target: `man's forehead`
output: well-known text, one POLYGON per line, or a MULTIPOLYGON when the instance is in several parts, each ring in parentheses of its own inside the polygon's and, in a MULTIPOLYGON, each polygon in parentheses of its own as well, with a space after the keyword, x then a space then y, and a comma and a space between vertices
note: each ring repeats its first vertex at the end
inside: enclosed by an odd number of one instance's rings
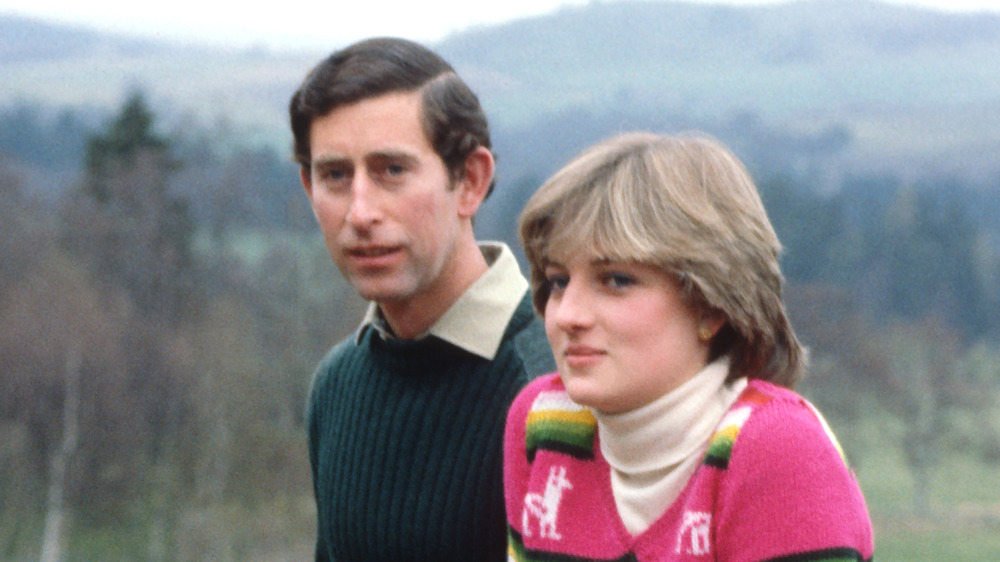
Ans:
POLYGON ((312 122, 334 119, 339 115, 348 115, 363 114, 373 118, 385 117, 400 120, 412 121, 420 123, 423 115, 424 107, 423 93, 419 91, 394 91, 366 97, 336 106, 317 118, 312 122))
POLYGON ((412 94, 391 94, 368 99, 349 105, 340 107, 314 120, 310 129, 310 146, 313 160, 343 158, 355 160, 372 156, 385 157, 395 155, 413 156, 434 151, 424 129, 420 114, 419 100, 412 94))

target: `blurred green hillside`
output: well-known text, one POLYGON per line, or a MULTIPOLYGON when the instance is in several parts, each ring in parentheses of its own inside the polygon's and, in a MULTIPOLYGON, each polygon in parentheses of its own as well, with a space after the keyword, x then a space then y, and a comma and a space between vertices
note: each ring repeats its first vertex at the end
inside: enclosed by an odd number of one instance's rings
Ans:
MULTIPOLYGON (((833 127, 841 128, 850 140, 837 161, 856 170, 964 175, 981 181, 997 172, 993 157, 1000 148, 1000 15, 955 14, 884 4, 871 0, 808 0, 768 6, 736 7, 675 2, 622 0, 562 9, 554 14, 464 31, 432 45, 448 58, 480 94, 492 120, 504 172, 513 180, 530 173, 545 174, 580 147, 613 129, 653 126, 695 128, 724 133, 734 119, 751 119, 773 129, 806 136, 833 127), (571 115, 584 130, 536 131, 533 126, 571 115)), ((70 29, 0 15, 0 70, 5 78, 0 105, 24 102, 50 107, 111 108, 128 89, 143 88, 171 121, 190 119, 209 124, 227 123, 239 137, 286 149, 285 103, 302 75, 326 53, 212 49, 196 45, 176 45, 70 29)), ((729 137, 727 142, 752 145, 755 140, 729 137)))

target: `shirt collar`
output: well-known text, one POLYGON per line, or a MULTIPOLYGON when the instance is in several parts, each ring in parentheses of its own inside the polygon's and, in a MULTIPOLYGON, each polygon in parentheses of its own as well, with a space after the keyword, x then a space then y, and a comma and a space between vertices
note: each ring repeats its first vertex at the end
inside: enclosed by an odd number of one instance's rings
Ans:
MULTIPOLYGON (((483 242, 478 245, 489 266, 488 270, 464 292, 425 334, 418 339, 432 335, 478 356, 491 360, 495 357, 509 322, 528 288, 528 283, 521 272, 515 257, 507 245, 499 242, 483 242)), ((355 336, 355 341, 359 342, 366 329, 373 328, 385 339, 395 338, 376 303, 371 302, 355 336)))

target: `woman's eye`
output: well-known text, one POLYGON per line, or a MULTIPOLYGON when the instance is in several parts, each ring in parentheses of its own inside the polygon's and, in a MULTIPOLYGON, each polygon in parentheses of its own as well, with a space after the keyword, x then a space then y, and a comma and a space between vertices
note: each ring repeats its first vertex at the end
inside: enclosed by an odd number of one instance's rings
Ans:
POLYGON ((560 291, 565 289, 569 280, 568 276, 562 275, 551 275, 546 278, 546 286, 550 292, 560 291))
POLYGON ((621 273, 611 273, 606 275, 605 280, 606 285, 615 289, 620 289, 633 285, 637 282, 632 276, 621 273))

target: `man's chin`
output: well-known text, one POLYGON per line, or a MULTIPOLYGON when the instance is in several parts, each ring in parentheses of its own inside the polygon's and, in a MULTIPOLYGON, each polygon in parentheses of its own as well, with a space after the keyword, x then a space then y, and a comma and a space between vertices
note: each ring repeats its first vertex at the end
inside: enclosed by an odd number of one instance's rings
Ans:
POLYGON ((353 280, 352 285, 357 293, 364 299, 378 303, 390 303, 404 301, 410 297, 412 292, 409 288, 397 283, 362 281, 353 280))

